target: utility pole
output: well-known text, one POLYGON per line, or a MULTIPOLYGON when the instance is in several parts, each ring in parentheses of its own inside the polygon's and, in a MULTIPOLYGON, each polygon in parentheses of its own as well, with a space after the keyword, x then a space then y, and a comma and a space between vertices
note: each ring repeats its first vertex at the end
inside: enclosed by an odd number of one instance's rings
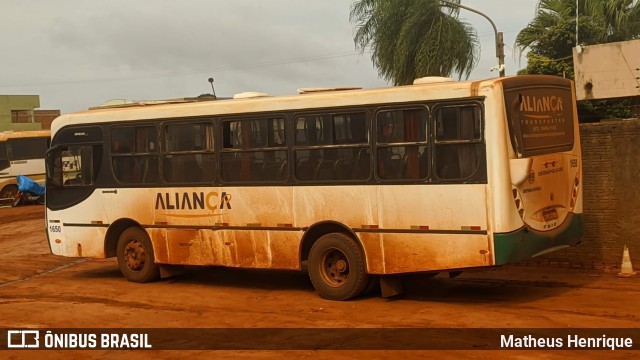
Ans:
POLYGON ((576 32, 576 47, 579 46, 579 39, 578 35, 579 31, 579 0, 576 0, 576 28, 575 26, 576 32))
POLYGON ((494 23, 488 16, 483 13, 479 11, 460 4, 450 2, 450 1, 441 0, 441 2, 449 6, 461 8, 475 13, 487 19, 490 23, 493 28, 495 36, 496 56, 498 60, 498 68, 500 77, 505 77, 504 57, 505 59, 504 50, 503 32, 498 32, 494 23))

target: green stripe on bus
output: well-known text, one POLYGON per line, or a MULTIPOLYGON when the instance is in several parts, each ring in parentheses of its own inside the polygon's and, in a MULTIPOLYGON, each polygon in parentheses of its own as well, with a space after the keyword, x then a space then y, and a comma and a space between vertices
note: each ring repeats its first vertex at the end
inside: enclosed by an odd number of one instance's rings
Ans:
POLYGON ((584 230, 584 218, 582 214, 570 214, 567 218, 563 225, 556 229, 546 232, 532 231, 526 228, 522 228, 514 232, 510 233, 494 234, 494 243, 495 261, 496 265, 502 265, 522 261, 529 259, 535 255, 557 247, 575 245, 581 241, 584 230))

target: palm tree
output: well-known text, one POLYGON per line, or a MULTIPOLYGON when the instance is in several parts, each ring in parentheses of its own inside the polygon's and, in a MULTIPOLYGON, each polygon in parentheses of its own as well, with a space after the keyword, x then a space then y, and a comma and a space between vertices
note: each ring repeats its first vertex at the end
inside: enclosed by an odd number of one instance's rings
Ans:
POLYGON ((528 48, 537 55, 552 58, 558 58, 570 56, 572 47, 575 46, 575 0, 541 0, 538 5, 536 14, 533 20, 522 30, 518 34, 516 38, 515 44, 521 54, 528 48))
MULTIPOLYGON (((449 76, 455 73, 459 78, 468 77, 477 62, 479 45, 475 31, 470 25, 458 19, 458 8, 444 5, 438 0, 356 0, 352 6, 349 19, 357 25, 354 40, 357 48, 364 52, 369 47, 372 51, 371 58, 381 77, 397 85, 410 84, 417 78, 427 76, 449 76)), ((454 0, 455 4, 461 0, 454 0)))
MULTIPOLYGON (((576 0, 540 0, 535 17, 517 36, 515 43, 521 54, 528 48, 537 55, 553 59, 570 57, 572 53, 572 47, 576 46, 576 0)), ((633 0, 579 0, 579 34, 578 38, 581 45, 591 45, 595 44, 636 39, 640 36, 640 2, 633 0)))
POLYGON ((600 42, 612 42, 630 40, 639 38, 640 34, 640 3, 636 0, 587 0, 586 3, 588 7, 587 12, 601 19, 600 24, 603 24, 600 29, 600 42))
MULTIPOLYGON (((540 74, 563 75, 573 78, 572 48, 576 45, 576 0, 539 0, 536 16, 516 37, 515 45, 521 54, 528 49, 528 63, 526 68, 517 72, 521 74, 540 74)), ((636 0, 579 0, 579 27, 578 40, 581 45, 590 45, 636 39, 640 39, 640 2, 636 0)), ((580 118, 589 121, 600 118, 619 117, 628 117, 631 113, 628 100, 583 101, 578 103, 578 113, 580 118)))

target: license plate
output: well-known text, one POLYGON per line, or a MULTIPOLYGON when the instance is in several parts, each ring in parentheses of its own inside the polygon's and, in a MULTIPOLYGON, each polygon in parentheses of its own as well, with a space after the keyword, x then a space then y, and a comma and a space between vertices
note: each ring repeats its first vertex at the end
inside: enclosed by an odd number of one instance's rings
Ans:
POLYGON ((558 213, 556 209, 554 208, 548 208, 543 211, 543 217, 545 222, 546 222, 558 219, 558 213))

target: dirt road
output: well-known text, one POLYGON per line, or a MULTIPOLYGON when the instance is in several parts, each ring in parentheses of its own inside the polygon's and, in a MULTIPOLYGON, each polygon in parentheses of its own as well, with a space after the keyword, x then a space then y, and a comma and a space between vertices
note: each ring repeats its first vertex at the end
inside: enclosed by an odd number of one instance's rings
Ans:
MULTIPOLYGON (((98 260, 62 258, 51 255, 46 241, 42 205, 0 209, 0 319, 2 328, 337 328, 440 328, 640 328, 640 308, 636 305, 640 294, 640 278, 618 279, 614 273, 590 272, 579 270, 506 267, 495 270, 465 274, 453 280, 441 275, 432 279, 416 275, 405 277, 405 294, 393 299, 384 299, 374 294, 346 302, 325 301, 316 295, 305 273, 217 268, 195 268, 180 276, 149 284, 129 283, 121 276, 114 259, 98 260)), ((325 351, 311 350, 289 351, 130 351, 0 351, 0 358, 120 358, 129 356, 141 359, 202 357, 269 358, 277 357, 326 358, 430 357, 435 354, 423 351, 325 351)), ((466 350, 436 353, 437 358, 505 358, 551 358, 568 356, 566 351, 494 351, 466 350)), ((581 358, 628 358, 628 352, 613 351, 579 352, 581 358)), ((340 344, 329 344, 320 349, 340 349, 340 344)))

